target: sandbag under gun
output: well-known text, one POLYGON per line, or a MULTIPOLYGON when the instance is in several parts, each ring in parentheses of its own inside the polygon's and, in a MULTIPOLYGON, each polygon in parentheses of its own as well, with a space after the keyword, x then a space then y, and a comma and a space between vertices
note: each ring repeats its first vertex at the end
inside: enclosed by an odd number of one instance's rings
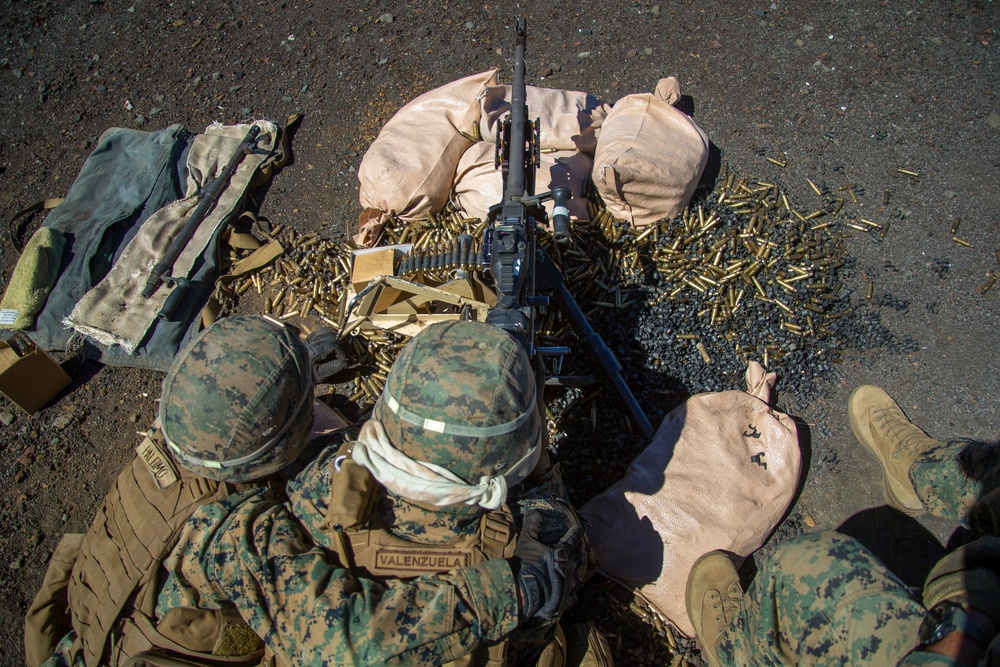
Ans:
MULTIPOLYGON (((525 67, 526 23, 524 19, 517 19, 510 112, 498 129, 494 167, 502 169, 504 189, 503 201, 490 208, 482 243, 482 272, 492 281, 497 297, 497 304, 488 311, 486 322, 506 331, 516 338, 533 359, 537 355, 562 357, 570 351, 564 347, 537 347, 536 342, 536 322, 538 310, 549 305, 550 299, 555 301, 581 341, 600 376, 607 381, 621 400, 636 431, 648 441, 655 435, 652 427, 621 374, 622 367, 601 337, 591 326, 565 284, 560 270, 536 241, 536 225, 547 222, 547 214, 542 204, 551 199, 554 204, 552 223, 554 240, 558 243, 569 242, 569 213, 566 205, 572 194, 567 187, 556 187, 551 192, 535 195, 535 173, 540 163, 539 121, 530 121, 526 98, 525 67)), ((548 377, 546 385, 590 384, 597 380, 591 376, 581 377, 548 377)))
POLYGON ((164 282, 175 284, 175 289, 164 304, 160 316, 169 316, 178 303, 188 283, 186 278, 176 278, 169 275, 175 262, 188 243, 200 224, 211 211, 221 194, 227 186, 232 175, 246 156, 254 150, 260 131, 259 126, 253 125, 217 178, 203 188, 197 205, 150 274, 142 292, 144 298, 150 298, 164 282))

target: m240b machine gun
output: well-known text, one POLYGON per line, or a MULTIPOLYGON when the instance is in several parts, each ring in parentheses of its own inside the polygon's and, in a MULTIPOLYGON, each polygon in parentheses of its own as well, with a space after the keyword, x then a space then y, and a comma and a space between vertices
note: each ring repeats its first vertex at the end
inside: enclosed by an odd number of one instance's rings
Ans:
MULTIPOLYGON (((647 441, 652 439, 654 430, 621 374, 622 367, 601 337, 591 326, 565 284, 559 269, 536 240, 536 226, 548 220, 542 203, 551 199, 554 204, 552 223, 554 240, 558 243, 569 242, 569 214, 566 205, 572 193, 565 187, 556 187, 550 192, 535 195, 535 171, 540 164, 539 122, 530 120, 526 100, 525 65, 526 23, 523 19, 516 19, 515 71, 511 94, 510 113, 498 129, 495 166, 502 169, 504 189, 503 201, 491 208, 482 241, 482 271, 493 283, 497 298, 496 305, 488 311, 486 322, 509 332, 524 346, 530 357, 566 355, 570 349, 562 347, 537 347, 535 339, 537 312, 554 301, 569 322, 599 374, 611 387, 621 400, 636 431, 647 441)), ((588 384, 597 381, 594 377, 553 377, 546 378, 546 385, 588 384)))

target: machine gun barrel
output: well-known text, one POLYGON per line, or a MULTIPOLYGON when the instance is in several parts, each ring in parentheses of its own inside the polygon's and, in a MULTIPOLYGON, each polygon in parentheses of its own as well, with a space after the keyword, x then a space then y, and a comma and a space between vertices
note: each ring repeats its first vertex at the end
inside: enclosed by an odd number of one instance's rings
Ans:
POLYGON ((525 148, 526 130, 531 131, 527 126, 529 122, 527 116, 525 70, 526 24, 525 19, 516 19, 516 37, 514 54, 515 66, 514 80, 512 84, 511 98, 509 156, 507 163, 508 170, 504 196, 506 203, 513 199, 523 197, 526 191, 525 166, 525 148))

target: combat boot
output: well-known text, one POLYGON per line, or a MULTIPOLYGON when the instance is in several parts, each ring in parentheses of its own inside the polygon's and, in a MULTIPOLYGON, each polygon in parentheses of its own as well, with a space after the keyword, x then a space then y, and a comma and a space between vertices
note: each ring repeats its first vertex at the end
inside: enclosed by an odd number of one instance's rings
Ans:
POLYGON ((858 440, 873 453, 882 467, 884 492, 887 501, 894 508, 910 516, 918 516, 927 513, 909 478, 909 470, 913 462, 926 450, 942 443, 931 438, 923 431, 911 423, 897 404, 884 390, 875 386, 866 385, 857 388, 850 397, 848 409, 852 428, 858 440))
POLYGON ((718 651, 722 633, 739 612, 743 595, 735 565, 725 552, 713 551, 702 556, 693 565, 686 585, 686 607, 703 654, 710 667, 722 667, 718 651))

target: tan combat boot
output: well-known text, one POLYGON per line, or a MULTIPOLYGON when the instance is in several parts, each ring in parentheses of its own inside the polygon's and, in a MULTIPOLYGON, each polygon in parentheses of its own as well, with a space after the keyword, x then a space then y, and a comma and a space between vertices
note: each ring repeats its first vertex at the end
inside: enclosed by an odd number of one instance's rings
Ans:
POLYGON ((909 478, 909 468, 919 455, 928 449, 942 443, 931 438, 923 431, 911 423, 897 404, 885 391, 878 387, 867 385, 856 388, 850 399, 848 408, 852 428, 858 440, 873 453, 882 467, 884 492, 889 505, 909 516, 918 516, 927 513, 909 478))
POLYGON ((743 595, 735 565, 726 553, 719 551, 713 551, 702 556, 693 564, 688 580, 686 590, 686 607, 703 654, 710 667, 721 667, 722 663, 718 655, 718 646, 723 632, 733 618, 738 614, 743 595))

